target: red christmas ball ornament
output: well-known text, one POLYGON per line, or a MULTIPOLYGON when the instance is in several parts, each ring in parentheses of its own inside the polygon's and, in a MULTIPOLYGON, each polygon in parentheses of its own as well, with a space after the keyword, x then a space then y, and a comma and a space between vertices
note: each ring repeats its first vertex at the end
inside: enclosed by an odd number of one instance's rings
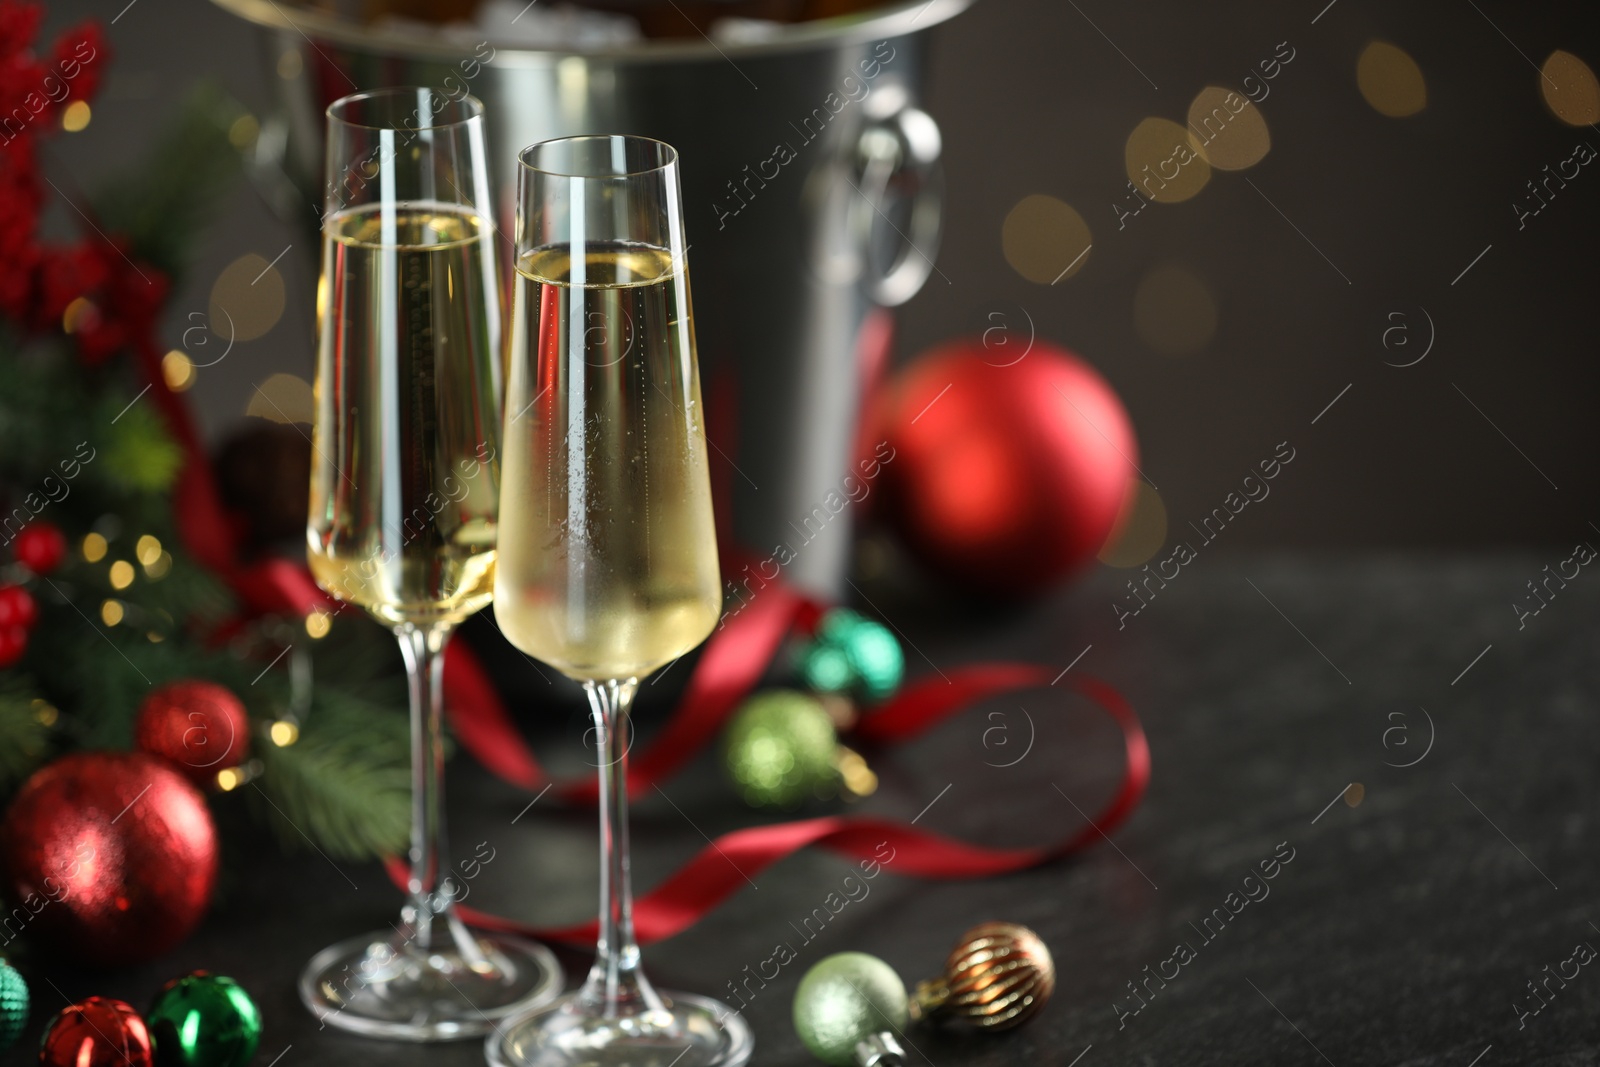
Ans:
POLYGON ((37 620, 37 605, 31 594, 22 585, 0 585, 0 626, 19 626, 30 629, 37 620))
POLYGON ((943 346, 917 360, 899 376, 880 411, 881 434, 895 451, 882 468, 885 514, 915 555, 937 572, 981 593, 1012 597, 1038 593, 1094 557, 1117 528, 1134 492, 1138 451, 1131 421, 1119 398, 1098 371, 1067 350, 1037 340, 1023 357, 1002 363, 977 340, 959 340, 943 346))
POLYGON ((47 574, 55 570, 66 556, 67 544, 65 537, 59 529, 50 523, 36 521, 23 526, 15 538, 13 551, 17 560, 38 574, 47 574))
POLYGON ((49 1024, 40 1047, 39 1062, 44 1067, 151 1067, 153 1062, 152 1043, 144 1019, 128 1004, 119 1000, 95 996, 70 1005, 58 1013, 49 1024))
POLYGON ((108 967, 146 961, 177 945, 195 928, 209 903, 217 870, 217 835, 201 792, 168 763, 144 753, 91 752, 67 755, 33 774, 15 797, 0 828, 0 861, 10 877, 12 901, 45 900, 27 930, 50 948, 89 964, 108 967))
POLYGON ((135 741, 139 749, 167 760, 189 780, 202 787, 212 784, 218 771, 245 761, 249 746, 249 728, 246 710, 241 700, 225 686, 201 680, 185 680, 164 685, 151 692, 140 705, 135 727, 135 741))
POLYGON ((28 642, 28 630, 22 625, 0 625, 0 668, 8 667, 19 661, 25 653, 28 642))

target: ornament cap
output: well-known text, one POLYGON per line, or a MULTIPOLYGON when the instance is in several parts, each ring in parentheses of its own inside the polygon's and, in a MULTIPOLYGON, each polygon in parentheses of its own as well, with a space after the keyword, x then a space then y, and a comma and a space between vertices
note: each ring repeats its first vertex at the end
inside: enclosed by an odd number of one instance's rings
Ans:
POLYGON ((903 1067, 905 1060, 904 1050, 891 1032, 884 1031, 870 1035, 858 1042, 855 1048, 856 1067, 903 1067))

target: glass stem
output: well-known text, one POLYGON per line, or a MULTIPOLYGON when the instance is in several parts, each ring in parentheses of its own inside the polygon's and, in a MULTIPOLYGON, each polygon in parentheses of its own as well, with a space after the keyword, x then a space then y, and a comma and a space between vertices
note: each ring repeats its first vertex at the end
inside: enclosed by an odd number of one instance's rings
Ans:
POLYGON ((482 963, 482 953, 457 916, 454 904, 457 893, 450 866, 444 822, 442 688, 444 649, 452 628, 446 624, 406 624, 395 628, 407 669, 409 687, 412 769, 412 819, 408 900, 402 913, 401 950, 426 954, 455 945, 470 963, 482 963))
POLYGON ((661 1000, 642 973, 633 922, 627 814, 627 768, 630 731, 629 710, 637 685, 637 679, 585 683, 593 714, 599 763, 601 846, 599 929, 596 958, 581 994, 585 1009, 613 1017, 663 1010, 661 1000))

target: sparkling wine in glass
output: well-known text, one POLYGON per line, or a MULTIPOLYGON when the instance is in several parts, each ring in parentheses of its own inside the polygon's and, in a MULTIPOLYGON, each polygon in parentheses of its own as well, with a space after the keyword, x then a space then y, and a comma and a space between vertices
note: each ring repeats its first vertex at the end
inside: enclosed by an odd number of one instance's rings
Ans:
POLYGON ((590 701, 599 743, 601 859, 597 957, 584 985, 558 1002, 508 1022, 487 1038, 486 1053, 494 1067, 737 1067, 749 1061, 753 1040, 740 1014, 711 998, 656 990, 642 971, 633 926, 626 811, 629 708, 639 680, 702 643, 718 622, 721 600, 675 150, 659 141, 623 136, 586 136, 543 142, 522 152, 495 587, 495 615, 510 643, 583 684, 590 701))
POLYGON ((326 1024, 374 1036, 421 1042, 481 1035, 504 1017, 550 1001, 561 990, 562 972, 548 948, 514 937, 469 930, 455 912, 460 889, 446 850, 442 785, 441 684, 444 646, 454 626, 489 603, 493 586, 500 463, 499 419, 501 320, 481 103, 423 88, 397 88, 348 96, 329 106, 322 274, 318 294, 319 344, 308 550, 310 570, 326 592, 366 610, 396 633, 408 671, 412 736, 413 818, 408 899, 397 926, 335 944, 312 959, 299 980, 302 999, 326 1024))

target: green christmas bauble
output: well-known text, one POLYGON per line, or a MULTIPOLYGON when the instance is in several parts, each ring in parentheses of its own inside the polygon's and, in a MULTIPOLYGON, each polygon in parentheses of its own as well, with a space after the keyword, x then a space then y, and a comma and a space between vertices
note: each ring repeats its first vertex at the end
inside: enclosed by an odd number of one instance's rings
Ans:
POLYGON ((820 641, 809 646, 801 655, 799 667, 801 678, 805 685, 814 691, 824 693, 844 692, 854 688, 857 678, 848 655, 844 649, 833 644, 820 641))
POLYGON ((898 640, 888 628, 874 621, 862 619, 850 630, 843 647, 863 696, 870 702, 878 702, 892 695, 900 686, 904 673, 904 657, 898 640))
POLYGON ((834 759, 838 744, 836 730, 824 707, 814 698, 794 690, 769 690, 749 698, 735 715, 725 734, 724 759, 726 770, 748 804, 761 807, 791 808, 831 787, 838 780, 834 759))
POLYGON ((905 1028, 908 1020, 908 997, 903 982, 890 966, 876 957, 857 951, 830 955, 813 966, 801 980, 793 1003, 793 1019, 798 1036, 815 1057, 836 1067, 850 1067, 855 1063, 854 1050, 857 1042, 883 1030, 897 1033, 905 1028))
POLYGON ((199 971, 166 983, 145 1016, 154 1043, 156 1067, 244 1067, 255 1053, 261 1038, 261 1016, 254 1002, 238 983, 227 977, 199 971))
POLYGON ((884 700, 898 689, 904 677, 904 657, 898 640, 888 628, 849 609, 838 608, 826 612, 818 624, 815 641, 803 652, 800 661, 800 672, 807 686, 820 692, 853 691, 869 703, 884 700))
POLYGON ((4 961, 0 961, 0 1051, 7 1049, 15 1042, 25 1028, 29 1013, 30 1000, 28 988, 20 973, 4 961))

